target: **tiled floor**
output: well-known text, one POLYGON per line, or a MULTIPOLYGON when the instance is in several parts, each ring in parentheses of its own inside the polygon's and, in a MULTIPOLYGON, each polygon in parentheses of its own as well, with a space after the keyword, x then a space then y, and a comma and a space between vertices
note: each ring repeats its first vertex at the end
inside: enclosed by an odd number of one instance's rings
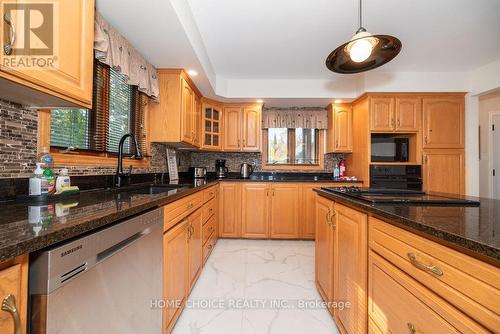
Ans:
POLYGON ((174 329, 174 334, 241 333, 247 334, 262 333, 274 334, 313 333, 339 333, 327 310, 315 303, 322 301, 314 285, 314 243, 309 241, 239 240, 220 239, 189 298, 187 305, 174 329), (307 301, 307 307, 303 306, 307 301))

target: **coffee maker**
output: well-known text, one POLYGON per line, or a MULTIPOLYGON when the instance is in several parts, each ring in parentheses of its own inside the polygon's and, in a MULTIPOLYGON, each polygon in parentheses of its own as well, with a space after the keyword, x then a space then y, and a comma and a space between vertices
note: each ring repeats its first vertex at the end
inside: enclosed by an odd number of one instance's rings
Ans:
POLYGON ((228 172, 228 168, 225 166, 226 162, 226 160, 222 159, 217 159, 215 162, 215 169, 217 178, 224 178, 226 177, 228 172))

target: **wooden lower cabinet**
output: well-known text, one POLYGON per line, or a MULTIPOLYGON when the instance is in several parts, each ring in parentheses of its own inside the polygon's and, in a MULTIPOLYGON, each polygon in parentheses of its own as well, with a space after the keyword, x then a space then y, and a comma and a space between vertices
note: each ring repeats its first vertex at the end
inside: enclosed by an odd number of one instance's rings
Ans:
POLYGON ((164 297, 165 305, 163 313, 163 333, 170 333, 182 311, 188 295, 194 286, 212 249, 215 245, 217 238, 217 213, 210 210, 213 205, 213 200, 217 198, 217 187, 207 189, 206 194, 201 192, 186 197, 168 205, 165 209, 166 214, 164 220, 165 230, 163 238, 164 297), (184 207, 191 202, 202 203, 194 212, 186 211, 179 222, 172 225, 172 212, 176 212, 175 208, 184 207), (204 217, 204 213, 209 213, 210 217, 204 217), (203 204, 202 198, 207 199, 203 204), (210 235, 205 236, 206 232, 210 235))
POLYGON ((368 306, 370 333, 482 333, 487 333, 487 331, 424 287, 395 267, 383 258, 370 250, 369 257, 369 281, 368 306))
POLYGON ((189 283, 188 272, 188 245, 187 241, 188 235, 188 228, 189 224, 188 220, 184 220, 168 231, 164 235, 163 245, 164 251, 163 250, 164 261, 163 265, 164 275, 164 300, 166 305, 163 311, 163 327, 166 333, 170 333, 184 306, 187 296, 189 283))
POLYGON ((244 238, 269 238, 269 199, 270 185, 267 183, 255 183, 250 183, 242 184, 242 188, 241 197, 242 201, 241 236, 244 238))
POLYGON ((221 182, 219 190, 219 236, 226 238, 236 238, 241 237, 241 189, 242 183, 236 182, 221 182))
POLYGON ((202 227, 203 223, 202 214, 202 209, 200 208, 190 215, 188 219, 188 229, 187 233, 188 253, 188 260, 189 270, 188 274, 189 280, 189 292, 192 289, 201 271, 203 262, 202 253, 202 227))
MULTIPOLYGON (((333 279, 334 257, 334 232, 331 220, 331 216, 333 209, 333 202, 325 198, 318 196, 315 205, 315 216, 316 226, 315 231, 316 235, 315 240, 315 282, 318 290, 323 299, 327 302, 333 301, 333 279)), ((330 309, 331 313, 334 310, 330 309)))
POLYGON ((334 300, 339 301, 350 302, 350 306, 343 309, 338 308, 334 309, 334 317, 338 326, 345 333, 366 333, 367 324, 366 303, 366 285, 367 243, 367 215, 335 202, 333 214, 334 242, 334 264, 333 268, 334 274, 334 300))
POLYGON ((27 313, 28 291, 28 256, 21 256, 4 263, 0 263, 0 303, 11 306, 11 310, 17 310, 16 314, 2 309, 0 312, 0 333, 10 334, 11 333, 26 333, 27 329, 27 313), (14 316, 18 317, 18 329, 15 326, 14 316))
POLYGON ((299 232, 300 239, 304 239, 315 240, 315 209, 317 193, 313 189, 317 188, 326 187, 342 187, 346 186, 348 187, 354 185, 351 183, 301 183, 301 197, 300 201, 299 232))
POLYGON ((271 206, 270 220, 270 237, 274 239, 297 239, 299 235, 300 186, 298 184, 280 183, 276 183, 271 185, 270 208, 271 206))

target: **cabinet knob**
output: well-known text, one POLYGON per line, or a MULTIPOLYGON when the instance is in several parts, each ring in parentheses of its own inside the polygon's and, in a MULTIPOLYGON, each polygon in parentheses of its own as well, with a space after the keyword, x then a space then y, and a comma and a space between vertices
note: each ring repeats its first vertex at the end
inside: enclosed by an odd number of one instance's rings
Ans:
POLYGON ((416 333, 416 329, 414 325, 412 323, 408 322, 407 325, 410 334, 414 334, 416 333))
POLYGON ((10 313, 13 319, 14 323, 14 334, 20 334, 21 330, 21 323, 20 316, 18 310, 16 306, 16 300, 14 295, 10 294, 3 299, 1 307, 1 310, 10 313))

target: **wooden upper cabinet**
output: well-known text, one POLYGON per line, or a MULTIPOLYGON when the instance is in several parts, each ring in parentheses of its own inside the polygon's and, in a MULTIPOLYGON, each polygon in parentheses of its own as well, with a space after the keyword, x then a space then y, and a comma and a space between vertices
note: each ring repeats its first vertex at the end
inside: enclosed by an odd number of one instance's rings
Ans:
POLYGON ((241 119, 242 113, 240 107, 224 107, 224 151, 239 151, 241 148, 241 119))
POLYGON ((193 122, 194 110, 194 96, 192 88, 189 85, 184 79, 181 79, 182 88, 181 95, 182 104, 181 109, 181 116, 182 120, 181 129, 181 140, 189 144, 193 144, 194 136, 194 126, 193 122))
POLYGON ((352 110, 349 108, 340 108, 335 110, 334 114, 335 118, 334 124, 335 152, 352 152, 352 110))
POLYGON ((260 144, 261 140, 261 112, 260 107, 243 107, 243 123, 242 130, 243 128, 242 150, 245 151, 259 151, 261 146, 260 144))
POLYGON ((163 254, 164 260, 163 259, 164 284, 163 288, 164 292, 164 300, 169 302, 163 310, 163 328, 169 333, 182 310, 187 295, 189 279, 188 278, 188 249, 187 238, 188 222, 186 219, 165 233, 163 243, 164 250, 163 254))
POLYGON ((219 237, 236 238, 241 237, 241 183, 235 182, 221 182, 219 194, 220 198, 219 203, 219 237))
MULTIPOLYGON (((57 57, 53 67, 49 70, 45 68, 22 68, 18 66, 11 66, 10 57, 6 55, 3 47, 0 55, 0 77, 25 86, 21 88, 5 83, 0 91, 0 97, 24 104, 30 104, 43 107, 80 106, 88 108, 92 108, 93 57, 94 35, 94 0, 56 0, 54 14, 57 15, 55 33, 53 37, 54 57, 57 57)), ((22 27, 16 22, 13 26, 17 39, 12 56, 16 56, 16 51, 24 47, 20 42, 27 41, 30 36, 20 39, 22 27)), ((2 16, 2 25, 6 25, 2 16)))
POLYGON ((28 260, 27 256, 22 256, 4 263, 0 263, 0 300, 3 304, 17 310, 19 317, 19 328, 15 328, 15 324, 12 313, 11 313, 6 310, 0 310, 0 333, 27 333, 27 322, 26 324, 27 314, 28 290, 28 260))
POLYGON ((422 103, 423 107, 423 148, 464 148, 465 143, 464 132, 464 98, 461 96, 445 96, 441 97, 432 97, 424 98, 422 103))
POLYGON ((353 131, 352 126, 352 106, 347 104, 343 105, 336 104, 332 104, 327 108, 328 118, 328 128, 326 136, 327 140, 326 149, 327 153, 335 152, 344 153, 352 152, 353 131))
POLYGON ((167 143, 177 147, 184 147, 189 148, 201 146, 200 130, 201 114, 201 103, 199 97, 201 95, 187 75, 183 70, 178 70, 158 69, 159 88, 161 97, 159 103, 151 103, 149 106, 149 133, 151 142, 167 143))
POLYGON ((344 333, 366 333, 367 323, 366 303, 367 271, 367 215, 339 204, 335 202, 333 219, 335 234, 334 259, 334 300, 351 301, 351 307, 342 310, 338 308, 334 310, 334 317, 338 326, 342 327, 344 333))
POLYGON ((390 97, 372 97, 370 103, 370 131, 376 131, 383 132, 387 131, 392 132, 395 128, 395 122, 394 118, 395 112, 394 104, 395 104, 394 98, 390 97))
POLYGON ((202 114, 201 121, 201 148, 204 149, 217 151, 222 150, 223 145, 222 138, 222 127, 223 121, 222 110, 222 106, 218 104, 203 102, 201 114, 202 114))
POLYGON ((431 150, 424 150, 423 155, 423 181, 424 191, 429 192, 439 192, 453 194, 465 194, 465 159, 463 150, 451 149, 433 149, 431 150))
POLYGON ((187 232, 188 248, 188 273, 189 283, 188 281, 189 292, 193 287, 201 271, 203 259, 202 258, 202 227, 203 223, 202 214, 202 209, 200 208, 188 217, 188 228, 187 232))
POLYGON ((298 238, 299 234, 300 190, 300 185, 296 184, 288 183, 279 184, 277 183, 272 185, 270 196, 271 196, 270 233, 270 238, 282 239, 280 238, 291 239, 298 238))
POLYGON ((193 123, 193 145, 197 147, 201 147, 202 145, 201 132, 201 109, 202 105, 201 103, 201 99, 198 95, 194 94, 193 103, 194 103, 193 108, 192 125, 193 123))
POLYGON ((421 110, 421 98, 415 97, 397 97, 395 101, 395 130, 401 132, 418 132, 420 128, 421 110))
POLYGON ((242 201, 242 221, 241 225, 242 229, 242 237, 247 238, 269 238, 269 199, 270 185, 266 183, 246 183, 242 185, 242 193, 241 197, 242 201))
POLYGON ((333 229, 330 221, 331 213, 333 209, 334 202, 317 195, 315 205, 315 220, 316 224, 315 229, 315 280, 318 290, 325 301, 334 301, 333 290, 333 276, 334 254, 334 238, 333 229))
POLYGON ((223 134, 224 140, 224 151, 260 151, 261 141, 261 106, 259 105, 252 106, 248 105, 232 105, 224 107, 224 130, 223 134))

